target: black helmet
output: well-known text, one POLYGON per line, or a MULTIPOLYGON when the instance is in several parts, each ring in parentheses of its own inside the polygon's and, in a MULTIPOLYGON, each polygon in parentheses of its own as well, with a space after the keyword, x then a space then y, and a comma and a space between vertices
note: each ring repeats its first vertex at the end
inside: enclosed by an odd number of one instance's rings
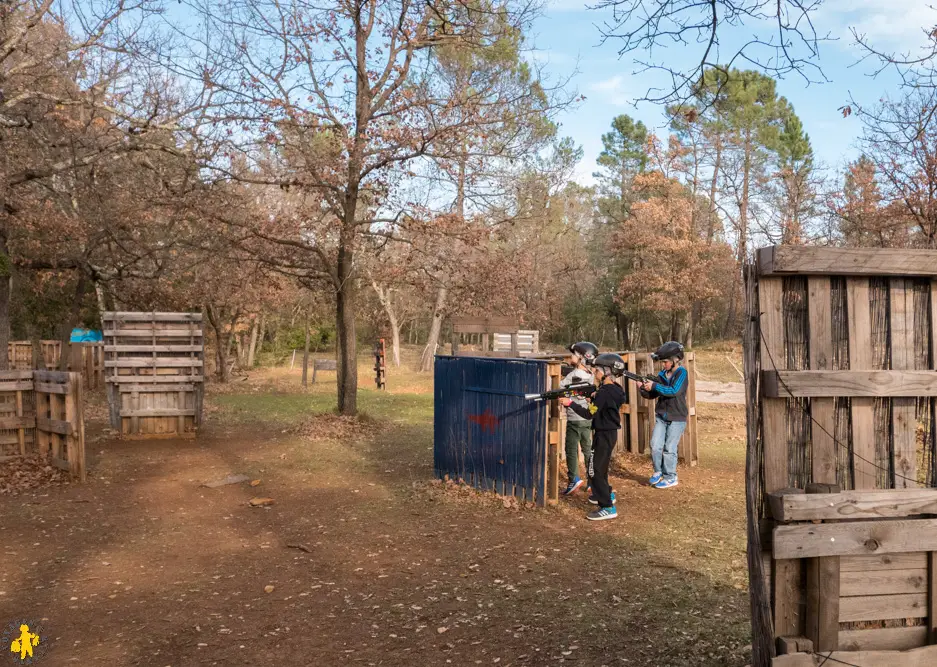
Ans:
POLYGON ((652 359, 656 361, 674 358, 681 360, 684 358, 684 346, 680 343, 676 341, 669 341, 660 346, 655 352, 651 354, 652 359))
POLYGON ((592 364, 592 363, 599 353, 598 347, 591 342, 584 341, 573 344, 569 346, 568 350, 579 357, 588 364, 592 364))
POLYGON ((604 353, 597 356, 592 364, 594 367, 601 368, 607 373, 615 377, 621 376, 625 368, 625 363, 623 359, 620 355, 613 353, 604 353))

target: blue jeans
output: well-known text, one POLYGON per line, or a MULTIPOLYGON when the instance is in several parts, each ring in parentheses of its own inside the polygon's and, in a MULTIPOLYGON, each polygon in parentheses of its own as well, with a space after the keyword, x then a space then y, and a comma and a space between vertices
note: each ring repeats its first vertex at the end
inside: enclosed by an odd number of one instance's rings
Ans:
POLYGON ((678 443, 686 427, 686 422, 668 422, 657 416, 655 426, 651 439, 651 454, 655 473, 661 473, 664 479, 671 481, 677 478, 678 443))

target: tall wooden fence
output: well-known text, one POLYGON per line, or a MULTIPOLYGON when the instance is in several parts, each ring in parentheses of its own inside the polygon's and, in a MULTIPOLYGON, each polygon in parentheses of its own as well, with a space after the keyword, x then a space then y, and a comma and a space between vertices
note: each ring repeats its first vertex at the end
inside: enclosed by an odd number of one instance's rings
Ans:
MULTIPOLYGON (((70 355, 66 370, 81 373, 85 389, 94 390, 104 387, 104 343, 84 342, 69 343, 70 355)), ((11 341, 8 345, 8 362, 11 370, 33 370, 33 345, 31 341, 11 341)), ((46 369, 58 369, 61 356, 61 341, 44 340, 40 341, 42 353, 42 362, 46 369)))
POLYGON ((52 464, 71 473, 73 477, 84 481, 86 476, 82 384, 80 374, 52 371, 14 371, 0 371, 0 458, 37 454, 48 457, 52 464))
POLYGON ((194 437, 201 422, 204 382, 204 354, 202 317, 200 313, 109 313, 104 314, 105 365, 111 425, 127 438, 194 437))
POLYGON ((750 587, 753 603, 754 667, 838 664, 904 666, 937 664, 937 518, 937 410, 937 251, 776 247, 761 250, 747 273, 746 378, 749 428, 747 479, 750 587))

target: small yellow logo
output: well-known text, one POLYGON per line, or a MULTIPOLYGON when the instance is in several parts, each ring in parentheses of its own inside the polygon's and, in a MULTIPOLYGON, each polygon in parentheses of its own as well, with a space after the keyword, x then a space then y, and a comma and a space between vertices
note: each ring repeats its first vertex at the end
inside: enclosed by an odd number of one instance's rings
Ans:
POLYGON ((19 635, 12 640, 10 644, 10 651, 18 655, 20 662, 34 657, 34 650, 39 644, 40 638, 37 633, 30 632, 30 627, 26 624, 19 625, 19 635))

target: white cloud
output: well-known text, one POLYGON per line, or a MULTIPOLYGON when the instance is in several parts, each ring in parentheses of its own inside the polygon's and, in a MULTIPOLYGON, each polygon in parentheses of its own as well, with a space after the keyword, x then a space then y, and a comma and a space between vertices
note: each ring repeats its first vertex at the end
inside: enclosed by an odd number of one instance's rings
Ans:
POLYGON ((625 81, 625 77, 619 74, 600 81, 595 82, 589 85, 589 90, 597 94, 605 101, 613 105, 622 106, 633 104, 635 100, 635 94, 627 88, 625 81))
POLYGON ((937 11, 925 0, 827 0, 816 14, 817 34, 828 32, 839 40, 838 47, 848 48, 854 45, 850 29, 854 28, 860 35, 864 35, 875 47, 888 50, 913 51, 925 42, 924 32, 937 24, 937 11))

